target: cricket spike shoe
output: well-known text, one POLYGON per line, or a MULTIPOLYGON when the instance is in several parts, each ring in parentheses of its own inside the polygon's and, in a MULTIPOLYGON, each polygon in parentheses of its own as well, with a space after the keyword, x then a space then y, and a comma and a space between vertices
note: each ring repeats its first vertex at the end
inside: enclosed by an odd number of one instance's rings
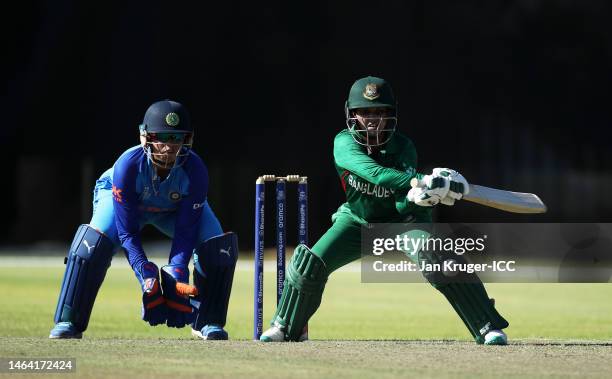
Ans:
POLYGON ((484 344, 487 345, 507 345, 507 335, 501 330, 490 330, 485 336, 485 340, 484 344))
POLYGON ((77 330, 73 323, 69 322, 58 322, 55 326, 51 331, 49 337, 51 339, 82 339, 82 332, 77 330))
POLYGON ((200 331, 192 329, 192 336, 200 338, 204 340, 228 340, 228 334, 222 327, 217 325, 211 324, 212 325, 207 325, 203 327, 200 331))
POLYGON ((284 342, 285 340, 285 334, 284 329, 278 326, 275 325, 265 331, 260 337, 260 341, 267 342, 284 342))
MULTIPOLYGON (((287 341, 285 338, 285 333, 284 329, 280 326, 274 325, 263 333, 260 338, 260 341, 265 342, 283 342, 287 341)), ((299 338, 297 342, 303 342, 308 340, 308 329, 306 325, 302 331, 302 333, 299 338)))

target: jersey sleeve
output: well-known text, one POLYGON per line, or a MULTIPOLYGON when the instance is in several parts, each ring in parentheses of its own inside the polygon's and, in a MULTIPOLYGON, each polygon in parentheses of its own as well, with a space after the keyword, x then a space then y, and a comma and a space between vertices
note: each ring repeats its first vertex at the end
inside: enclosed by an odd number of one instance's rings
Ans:
POLYGON ((113 174, 113 184, 112 188, 115 219, 119 239, 123 248, 126 250, 126 255, 130 264, 133 269, 137 269, 142 263, 148 261, 142 246, 140 235, 139 217, 138 196, 136 186, 137 177, 139 172, 139 166, 141 155, 141 151, 135 151, 124 154, 120 157, 115 164, 113 174))
POLYGON ((415 217, 415 221, 425 223, 432 222, 432 207, 426 207, 418 206, 406 198, 406 194, 397 194, 396 199, 396 208, 399 213, 403 215, 411 214, 415 217))
POLYGON ((385 167, 381 165, 365 153, 359 145, 355 143, 348 132, 344 132, 337 135, 334 141, 334 158, 336 165, 341 167, 370 182, 383 187, 393 189, 410 189, 410 181, 414 176, 393 168, 385 167))
MULTIPOLYGON (((424 207, 418 206, 407 199, 407 194, 411 187, 409 184, 408 188, 405 188, 395 193, 396 203, 396 208, 399 213, 403 215, 411 214, 415 217, 415 221, 425 223, 432 222, 432 207, 424 207)), ((417 153, 415 148, 411 141, 405 140, 400 156, 400 160, 404 162, 410 162, 416 170, 417 164, 417 153)), ((424 174, 415 172, 411 177, 415 177, 421 180, 424 174)))
POLYGON ((202 215, 203 206, 207 196, 209 181, 208 172, 206 167, 200 158, 194 153, 185 164, 185 169, 189 182, 187 196, 181 199, 177 212, 175 224, 174 236, 170 254, 170 262, 173 264, 188 264, 195 246, 202 215))

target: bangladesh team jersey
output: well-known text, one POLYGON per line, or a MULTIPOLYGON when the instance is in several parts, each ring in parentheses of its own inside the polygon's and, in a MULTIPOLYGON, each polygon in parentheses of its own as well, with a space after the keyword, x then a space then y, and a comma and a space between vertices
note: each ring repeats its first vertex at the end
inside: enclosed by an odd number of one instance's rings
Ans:
POLYGON ((355 142, 348 130, 342 130, 334 139, 334 159, 336 168, 346 195, 347 202, 342 205, 337 212, 348 213, 359 223, 377 223, 404 222, 408 221, 431 222, 431 209, 417 206, 405 198, 410 188, 410 180, 415 176, 419 178, 423 175, 416 173, 417 161, 416 150, 411 140, 399 132, 395 132, 392 138, 378 151, 368 155, 366 147, 355 142))

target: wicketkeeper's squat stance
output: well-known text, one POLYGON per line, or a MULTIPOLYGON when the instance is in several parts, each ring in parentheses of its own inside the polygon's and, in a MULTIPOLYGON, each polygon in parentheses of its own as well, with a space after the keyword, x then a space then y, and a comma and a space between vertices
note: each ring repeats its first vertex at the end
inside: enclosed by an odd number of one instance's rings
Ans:
POLYGON ((111 168, 102 174, 95 184, 93 216, 90 223, 79 226, 66 259, 67 265, 55 314, 55 327, 51 330, 50 338, 81 338, 88 325, 95 298, 102 283, 114 253, 120 246, 124 248, 129 262, 142 289, 142 319, 152 325, 164 324, 179 328, 191 323, 193 334, 204 339, 227 339, 228 335, 224 328, 237 254, 237 236, 232 233, 223 233, 221 225, 206 201, 209 181, 207 169, 200 157, 191 150, 193 131, 187 111, 181 104, 167 100, 153 103, 147 110, 140 128, 140 145, 130 148, 122 154, 111 168), (147 259, 141 243, 140 230, 147 224, 151 224, 172 239, 168 264, 159 268, 147 259), (194 286, 189 285, 188 263, 194 254, 194 286))
MULTIPOLYGON (((361 225, 368 223, 421 222, 431 222, 431 207, 439 203, 451 206, 469 190, 467 181, 453 169, 436 168, 431 175, 416 174, 417 156, 413 143, 401 133, 395 132, 397 122, 396 103, 390 86, 382 78, 366 77, 355 82, 351 88, 345 107, 347 128, 334 137, 334 160, 347 200, 332 217, 333 224, 311 249, 304 245, 298 246, 288 267, 284 290, 270 328, 262 334, 261 341, 298 341, 307 339, 307 334, 303 330, 309 319, 319 307, 327 278, 335 270, 360 257, 361 225), (425 181, 427 187, 411 189, 410 180, 415 176, 425 181)), ((450 282, 434 275, 426 275, 427 280, 446 297, 465 324, 477 343, 494 344, 507 344, 507 338, 503 330, 509 323, 497 312, 482 283, 475 275, 469 280, 450 282)), ((425 252, 420 252, 418 258, 422 262, 436 263, 440 258, 425 252)))

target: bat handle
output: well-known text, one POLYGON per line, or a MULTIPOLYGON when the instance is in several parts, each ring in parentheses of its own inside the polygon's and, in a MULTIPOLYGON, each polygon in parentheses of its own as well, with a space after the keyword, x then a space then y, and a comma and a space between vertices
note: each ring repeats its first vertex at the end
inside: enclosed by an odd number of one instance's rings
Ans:
POLYGON ((419 179, 416 177, 415 177, 411 179, 410 184, 412 188, 419 187, 426 187, 426 185, 424 181, 419 179))

